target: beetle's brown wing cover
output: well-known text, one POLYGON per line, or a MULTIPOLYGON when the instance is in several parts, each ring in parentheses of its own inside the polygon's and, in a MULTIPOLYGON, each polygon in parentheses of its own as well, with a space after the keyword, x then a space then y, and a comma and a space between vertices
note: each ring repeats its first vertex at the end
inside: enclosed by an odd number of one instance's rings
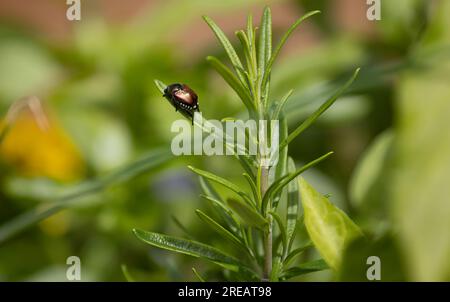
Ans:
POLYGON ((195 106, 197 104, 197 100, 198 98, 195 92, 187 86, 185 84, 182 89, 175 92, 174 91, 174 95, 177 99, 179 101, 191 106, 195 106))

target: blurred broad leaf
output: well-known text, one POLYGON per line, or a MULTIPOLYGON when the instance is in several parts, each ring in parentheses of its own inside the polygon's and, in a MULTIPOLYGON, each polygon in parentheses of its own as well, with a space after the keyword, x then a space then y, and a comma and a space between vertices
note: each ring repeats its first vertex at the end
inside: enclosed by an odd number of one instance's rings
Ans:
POLYGON ((344 254, 340 271, 338 277, 340 281, 372 281, 367 279, 367 273, 368 269, 372 263, 368 262, 368 258, 374 256, 378 257, 380 261, 380 281, 387 282, 393 282, 404 281, 406 280, 404 260, 399 250, 398 245, 393 236, 389 234, 386 234, 380 238, 373 241, 370 241, 363 237, 356 239, 349 244, 344 254))
POLYGON ((351 180, 349 191, 351 201, 354 207, 363 212, 368 214, 373 217, 375 214, 380 213, 386 214, 385 210, 386 190, 388 186, 388 172, 392 163, 391 157, 392 151, 392 145, 394 141, 393 131, 387 130, 378 136, 365 152, 359 161, 351 180))
POLYGON ((111 185, 126 181, 159 165, 167 161, 172 156, 167 149, 161 149, 150 152, 147 156, 109 174, 100 178, 84 182, 68 190, 60 196, 56 197, 50 202, 38 206, 16 217, 0 226, 0 244, 4 242, 13 236, 26 228, 43 220, 65 209, 76 206, 78 201, 83 200, 83 197, 97 192, 111 185))
MULTIPOLYGON (((424 70, 412 70, 403 74, 398 91, 397 118, 393 159, 395 163, 390 201, 393 218, 398 228, 401 246, 407 262, 409 278, 416 281, 441 281, 448 280, 450 273, 450 168, 450 86, 448 80, 450 76, 450 60, 432 56, 429 68, 424 70)), ((437 1, 436 14, 419 47, 422 51, 450 46, 450 1, 437 1)))
MULTIPOLYGON (((1 41, 0 46, 0 103, 3 99, 9 104, 25 95, 33 95, 38 92, 42 92, 54 85, 60 74, 58 66, 44 49, 35 44, 30 41, 19 39, 17 37, 11 38, 0 37, 1 41)), ((4 34, 0 32, 0 36, 4 34)))
POLYGON ((304 222, 311 239, 317 249, 331 268, 338 271, 344 250, 349 243, 354 239, 362 235, 358 226, 342 211, 331 203, 328 199, 318 192, 302 178, 300 178, 300 186, 301 198, 304 211, 304 222))

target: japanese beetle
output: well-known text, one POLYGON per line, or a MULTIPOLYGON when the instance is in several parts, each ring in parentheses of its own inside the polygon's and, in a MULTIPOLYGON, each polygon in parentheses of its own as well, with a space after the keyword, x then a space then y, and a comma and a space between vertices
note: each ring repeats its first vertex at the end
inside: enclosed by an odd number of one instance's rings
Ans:
POLYGON ((181 110, 179 111, 191 118, 193 123, 193 116, 195 111, 199 112, 198 97, 196 93, 188 86, 184 84, 175 83, 170 85, 165 88, 163 96, 175 107, 176 111, 181 110))

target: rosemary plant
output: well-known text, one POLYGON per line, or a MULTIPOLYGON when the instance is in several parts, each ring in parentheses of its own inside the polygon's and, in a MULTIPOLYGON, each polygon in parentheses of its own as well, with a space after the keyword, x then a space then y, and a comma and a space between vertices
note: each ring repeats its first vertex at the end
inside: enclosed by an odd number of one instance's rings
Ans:
MULTIPOLYGON (((307 273, 330 268, 338 272, 342 254, 349 241, 361 235, 359 228, 341 211, 315 190, 299 175, 330 156, 332 152, 323 155, 300 168, 296 168, 293 160, 288 155, 288 145, 298 136, 316 121, 354 81, 359 70, 330 98, 292 132, 288 133, 287 123, 282 109, 293 91, 289 91, 281 100, 275 100, 270 97, 270 84, 272 67, 282 48, 294 30, 305 20, 319 13, 313 10, 296 21, 283 36, 276 47, 272 48, 272 35, 271 12, 267 6, 262 15, 258 33, 253 24, 252 16, 248 16, 247 29, 235 32, 241 44, 244 60, 243 62, 222 30, 208 17, 203 17, 224 48, 231 62, 232 70, 214 57, 210 56, 206 59, 235 92, 247 109, 249 119, 258 121, 257 135, 249 138, 257 140, 259 146, 268 146, 273 135, 278 135, 279 141, 278 160, 273 166, 264 164, 264 155, 258 150, 257 155, 235 155, 243 169, 243 176, 247 180, 251 194, 226 179, 207 171, 189 167, 194 173, 198 174, 203 192, 202 197, 212 205, 216 215, 212 217, 200 210, 195 210, 198 217, 208 226, 236 247, 236 251, 247 255, 238 259, 214 247, 195 241, 134 229, 136 236, 143 241, 157 247, 209 260, 229 271, 232 280, 253 280, 274 281, 285 280, 307 273), (304 223, 312 243, 323 258, 295 266, 293 260, 312 244, 296 247, 294 239, 299 222, 304 223), (223 185, 236 194, 236 198, 225 200, 215 190, 211 182, 223 185), (258 122, 279 120, 280 130, 273 129, 270 122, 265 129, 265 123, 258 122), (303 220, 299 216, 300 200, 303 206, 303 220), (284 218, 281 214, 280 205, 286 206, 284 218)), ((200 127, 206 132, 211 133, 211 128, 201 116, 194 119, 194 127, 200 127)), ((162 94, 167 86, 156 79, 156 85, 162 94)), ((204 279, 193 267, 193 272, 200 280, 204 279)), ((214 134, 225 136, 225 133, 214 134)))

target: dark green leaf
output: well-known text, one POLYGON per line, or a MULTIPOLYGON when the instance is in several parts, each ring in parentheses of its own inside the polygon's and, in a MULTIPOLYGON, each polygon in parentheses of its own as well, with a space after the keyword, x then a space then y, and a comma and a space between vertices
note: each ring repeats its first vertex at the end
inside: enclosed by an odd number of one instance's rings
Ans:
POLYGON ((236 193, 246 200, 250 205, 254 203, 253 202, 244 191, 239 188, 238 186, 227 180, 210 172, 195 168, 191 166, 188 166, 189 169, 193 171, 193 172, 210 180, 220 184, 226 187, 232 191, 236 193))
POLYGON ((303 263, 301 264, 297 267, 290 268, 286 270, 283 274, 280 279, 285 280, 286 280, 303 275, 314 272, 316 272, 324 270, 329 269, 328 265, 326 263, 323 259, 318 259, 320 260, 315 260, 308 262, 303 263))
POLYGON ((295 259, 295 257, 301 254, 307 249, 314 246, 312 245, 314 244, 310 243, 302 247, 295 249, 288 254, 283 263, 285 267, 289 266, 291 262, 295 259))
POLYGON ((287 243, 288 243, 287 239, 286 228, 280 216, 275 212, 270 211, 269 214, 274 218, 277 223, 278 227, 279 228, 282 241, 282 248, 283 246, 282 252, 282 256, 285 252, 286 254, 287 247, 287 243))
POLYGON ((246 250, 246 246, 243 246, 242 241, 229 231, 213 219, 206 214, 204 213, 200 210, 196 210, 196 213, 200 219, 209 225, 216 232, 232 242, 242 249, 246 250))

